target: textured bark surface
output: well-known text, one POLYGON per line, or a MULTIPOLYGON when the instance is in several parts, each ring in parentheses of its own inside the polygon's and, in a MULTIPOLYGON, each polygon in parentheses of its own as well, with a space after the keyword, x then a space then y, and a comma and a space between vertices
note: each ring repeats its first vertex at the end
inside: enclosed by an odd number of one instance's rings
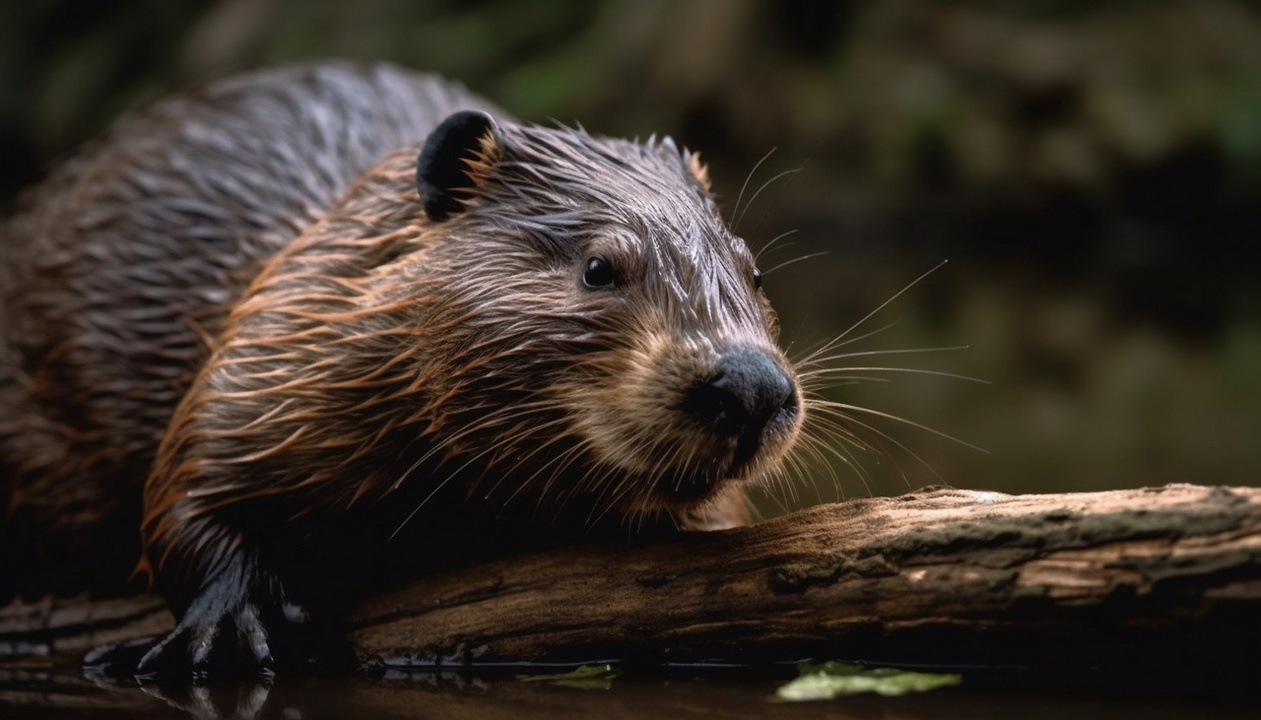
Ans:
POLYGON ((1083 494, 1013 496, 948 489, 819 506, 744 529, 692 535, 641 547, 576 548, 489 564, 436 578, 361 603, 350 636, 362 657, 424 662, 618 659, 660 663, 720 660, 755 663, 812 657, 939 665, 1039 665, 1075 663, 1122 668, 1172 662, 1256 670, 1261 656, 1261 490, 1184 486, 1083 494))
MULTIPOLYGON (((654 664, 723 661, 758 664, 812 657, 949 666, 1077 667, 1089 672, 1133 672, 1162 667, 1208 677, 1261 678, 1261 489, 1177 485, 1153 489, 1076 494, 1020 496, 937 488, 894 498, 873 498, 815 507, 747 528, 682 536, 653 544, 575 547, 497 561, 429 578, 361 602, 350 621, 350 639, 362 660, 390 665, 586 661, 605 659, 654 664)), ((80 651, 101 643, 164 631, 171 619, 152 597, 92 603, 71 600, 12 606, 0 612, 0 653, 80 651)))

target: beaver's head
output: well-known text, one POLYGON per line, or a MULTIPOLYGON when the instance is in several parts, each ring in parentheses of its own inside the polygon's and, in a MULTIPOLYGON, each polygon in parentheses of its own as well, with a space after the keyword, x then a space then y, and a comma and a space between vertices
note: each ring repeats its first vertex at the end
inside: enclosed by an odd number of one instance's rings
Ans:
POLYGON ((425 324, 449 335, 441 339, 451 364, 439 371, 447 398, 459 397, 463 410, 434 433, 461 457, 482 457, 484 492, 518 493, 525 483, 557 498, 585 494, 606 507, 634 510, 695 508, 733 483, 759 478, 776 469, 799 433, 804 411, 795 372, 777 345, 777 319, 761 288, 761 275, 745 242, 731 233, 719 215, 702 164, 667 138, 643 143, 595 137, 578 130, 499 125, 484 113, 464 112, 449 117, 432 134, 420 153, 416 179, 425 211, 444 242, 424 259, 429 274, 444 279, 443 306, 425 324))

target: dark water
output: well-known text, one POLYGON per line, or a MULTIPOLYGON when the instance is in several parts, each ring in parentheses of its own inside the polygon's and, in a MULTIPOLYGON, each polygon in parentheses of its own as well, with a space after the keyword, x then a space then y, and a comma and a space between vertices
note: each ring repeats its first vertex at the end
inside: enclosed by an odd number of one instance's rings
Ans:
POLYGON ((313 678, 275 682, 270 688, 252 683, 230 683, 172 690, 95 683, 84 678, 73 663, 58 664, 44 660, 0 667, 0 718, 217 718, 307 720, 315 718, 589 718, 902 718, 1070 718, 1077 720, 1096 718, 1257 718, 1259 709, 1250 703, 1100 690, 1068 692, 1034 688, 1036 677, 965 676, 965 686, 900 697, 855 696, 829 701, 782 703, 771 699, 782 680, 714 672, 643 673, 577 687, 519 681, 514 674, 500 672, 483 675, 424 672, 392 672, 384 677, 313 678))

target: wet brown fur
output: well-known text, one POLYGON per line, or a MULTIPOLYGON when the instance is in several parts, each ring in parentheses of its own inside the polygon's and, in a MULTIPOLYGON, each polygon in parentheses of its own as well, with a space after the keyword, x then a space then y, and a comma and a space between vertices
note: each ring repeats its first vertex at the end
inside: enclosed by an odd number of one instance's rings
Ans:
POLYGON ((281 68, 228 78, 160 103, 119 123, 20 199, 10 220, 0 225, 0 504, 0 599, 15 586, 27 594, 121 587, 139 556, 140 491, 174 409, 204 360, 229 308, 266 260, 326 212, 354 181, 390 150, 419 141, 442 116, 458 108, 494 108, 445 80, 391 68, 325 63, 281 68))
MULTIPOLYGON (((626 179, 658 192, 667 171, 682 181, 694 162, 669 148, 587 138, 567 131, 513 128, 509 135, 524 146, 568 134, 580 141, 549 158, 515 159, 504 148, 488 147, 472 171, 478 186, 469 211, 441 224, 427 221, 413 184, 415 147, 396 152, 359 182, 337 209, 284 250, 260 275, 230 315, 216 350, 177 410, 147 486, 144 526, 151 561, 160 568, 175 554, 180 568, 210 562, 234 541, 189 530, 215 509, 265 496, 280 496, 293 517, 322 509, 372 505, 405 484, 453 484, 464 497, 517 507, 527 515, 573 512, 588 525, 610 511, 620 520, 675 510, 680 525, 726 527, 746 521, 739 495, 723 481, 758 475, 792 439, 786 436, 748 468, 723 467, 733 450, 677 415, 682 393, 705 373, 720 343, 754 341, 773 349, 774 317, 764 299, 749 288, 753 260, 716 220, 711 201, 697 179, 674 188, 710 226, 661 219, 667 232, 694 233, 695 257, 639 258, 640 273, 659 263, 662 284, 688 277, 688 287, 640 288, 638 295, 593 294, 578 284, 578 261, 596 251, 633 258, 647 247, 624 223, 644 221, 630 216, 598 218, 599 204, 577 213, 524 192, 537 165, 609 144, 639 161, 626 179), (680 481, 699 481, 705 490, 683 502, 671 500, 680 481), (745 292, 716 292, 719 282, 745 285, 745 292), (697 307, 689 299, 710 296, 714 302, 697 307), (715 250, 738 261, 711 258, 715 250), (729 247, 708 248, 716 239, 729 247)), ((539 186, 554 194, 560 179, 539 186)))
MULTIPOLYGON (((151 464, 144 492, 142 568, 174 585, 216 572, 248 543, 260 543, 264 554, 283 554, 308 535, 330 542, 357 532, 387 545, 400 530, 420 535, 458 503, 474 503, 534 521, 566 516, 576 532, 603 523, 626 529, 642 523, 711 528, 746 522, 739 484, 775 469, 795 438, 801 420, 768 436, 752 457, 739 457, 734 441, 707 433, 679 411, 685 391, 705 376, 723 346, 756 344, 790 367, 777 348, 775 315, 752 283, 753 257, 719 219, 703 164, 667 139, 636 143, 592 137, 581 131, 504 125, 469 166, 475 186, 462 212, 439 224, 426 218, 414 178, 419 137, 382 139, 398 148, 341 193, 338 183, 273 215, 225 267, 168 255, 152 261, 163 271, 188 263, 198 282, 163 276, 155 300, 107 323, 138 322, 93 357, 71 361, 101 330, 21 346, 35 331, 13 333, 6 351, 19 371, 0 378, 7 407, 0 442, 9 471, 9 512, 53 516, 78 507, 75 526, 89 529, 111 514, 151 464), (593 292, 580 284, 583 261, 594 254, 610 258, 627 280, 619 292, 593 292), (111 378, 98 375, 127 342, 123 354, 158 357, 147 365, 132 358, 111 378), (48 417, 53 397, 68 410, 62 421, 48 417), (53 375, 73 381, 74 391, 57 389, 53 375)), ((116 302, 123 298, 75 296, 54 276, 49 300, 12 279, 6 286, 9 316, 73 326, 91 302, 116 302)), ((457 91, 414 114, 420 137, 449 110, 481 102, 457 91)), ((207 233, 219 227, 213 198, 193 202, 207 233)), ((86 195, 78 223, 120 205, 86 195)), ((160 170, 141 174, 128 191, 145 195, 166 178, 160 170)), ((66 272, 91 278, 90 258, 73 257, 66 272)), ((30 220, 18 220, 10 233, 31 233, 30 220)), ((270 193, 275 177, 251 189, 270 193)))

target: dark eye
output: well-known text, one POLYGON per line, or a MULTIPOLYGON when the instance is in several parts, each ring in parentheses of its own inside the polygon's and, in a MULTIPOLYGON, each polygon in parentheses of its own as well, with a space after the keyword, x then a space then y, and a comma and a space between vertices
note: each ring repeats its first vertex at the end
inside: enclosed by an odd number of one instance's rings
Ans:
POLYGON ((592 257, 587 260, 583 275, 583 282, 586 287, 593 289, 611 288, 615 283, 615 274, 611 265, 608 261, 600 257, 592 257))
POLYGON ((762 274, 760 270, 754 267, 752 279, 755 289, 761 289, 762 285, 762 274))

